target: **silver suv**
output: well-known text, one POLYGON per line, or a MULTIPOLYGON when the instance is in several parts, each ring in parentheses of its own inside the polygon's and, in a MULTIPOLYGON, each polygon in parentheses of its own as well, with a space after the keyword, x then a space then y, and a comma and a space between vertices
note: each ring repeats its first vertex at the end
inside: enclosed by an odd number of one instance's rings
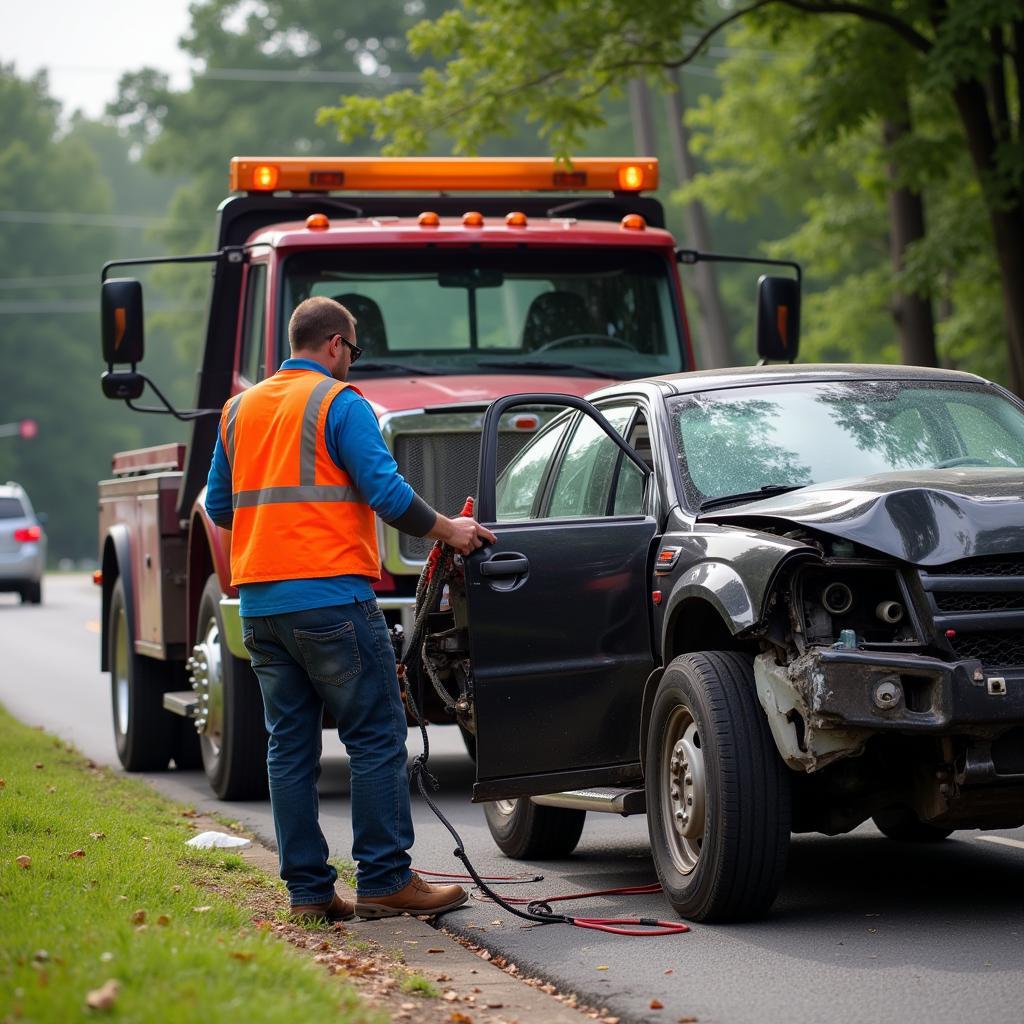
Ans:
POLYGON ((46 560, 46 540, 42 519, 35 514, 28 496, 21 486, 13 482, 0 485, 0 591, 19 592, 23 603, 41 604, 42 598, 42 581, 46 560))

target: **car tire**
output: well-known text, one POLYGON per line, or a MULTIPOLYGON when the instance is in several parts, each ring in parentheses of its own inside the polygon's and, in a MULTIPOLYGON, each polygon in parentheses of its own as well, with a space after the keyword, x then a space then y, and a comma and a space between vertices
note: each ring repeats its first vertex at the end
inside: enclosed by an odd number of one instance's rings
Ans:
POLYGON ((562 859, 572 854, 579 842, 585 822, 586 811, 535 805, 528 797, 484 803, 485 817, 493 839, 502 852, 514 859, 562 859))
POLYGON ((205 723, 199 734, 202 765, 214 793, 222 800, 248 800, 265 799, 268 792, 267 767, 267 737, 261 692, 250 662, 232 655, 226 643, 220 607, 221 589, 217 574, 211 574, 201 596, 197 618, 196 643, 189 664, 201 703, 196 715, 205 723), (209 698, 205 705, 201 702, 204 694, 209 698))
POLYGON ((705 652, 679 656, 666 667, 653 701, 645 760, 645 781, 649 835, 657 873, 669 902, 680 916, 697 921, 729 921, 757 919, 768 912, 781 886, 787 857, 791 822, 791 792, 787 769, 779 757, 756 695, 752 658, 738 652, 705 652))
POLYGON ((942 841, 952 834, 953 829, 920 821, 910 808, 902 806, 895 806, 886 809, 873 816, 872 820, 878 829, 888 838, 895 841, 917 843, 932 843, 942 841))
POLYGON ((38 605, 42 603, 42 582, 38 580, 25 583, 20 591, 22 603, 38 605))
POLYGON ((127 606, 123 581, 118 577, 111 591, 106 642, 111 681, 111 702, 115 743, 120 764, 128 771, 162 771, 168 767, 176 724, 174 716, 163 708, 163 694, 166 688, 166 667, 163 663, 135 654, 132 643, 131 610, 127 606))

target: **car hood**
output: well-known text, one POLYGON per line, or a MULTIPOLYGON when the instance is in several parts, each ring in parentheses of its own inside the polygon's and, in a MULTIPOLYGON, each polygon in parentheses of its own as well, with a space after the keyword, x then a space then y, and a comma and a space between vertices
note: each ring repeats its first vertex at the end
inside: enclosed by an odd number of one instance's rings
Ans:
POLYGON ((777 523, 808 527, 839 538, 854 541, 888 555, 922 566, 942 565, 962 558, 1024 552, 1024 471, 1017 469, 977 469, 971 468, 883 474, 813 485, 782 495, 702 514, 701 521, 732 525, 763 526, 777 523))
POLYGON ((378 417, 386 413, 470 404, 486 406, 492 401, 506 395, 524 393, 563 393, 581 397, 600 387, 600 379, 593 377, 572 377, 541 374, 512 374, 483 373, 479 374, 398 377, 383 377, 376 379, 352 379, 353 383, 372 405, 378 417))

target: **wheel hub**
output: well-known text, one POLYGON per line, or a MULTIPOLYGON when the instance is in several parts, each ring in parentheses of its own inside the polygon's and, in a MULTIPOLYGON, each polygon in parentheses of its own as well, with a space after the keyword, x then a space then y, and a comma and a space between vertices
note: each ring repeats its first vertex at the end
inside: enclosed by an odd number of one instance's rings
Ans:
POLYGON ((223 679, 221 649, 218 625, 211 619, 186 664, 190 674, 189 680, 198 698, 198 705, 194 719, 195 728, 205 742, 209 743, 215 753, 219 752, 222 739, 223 723, 223 679))
POLYGON ((686 874, 693 870, 699 858, 705 830, 706 812, 706 773, 701 740, 697 725, 688 708, 680 707, 675 710, 668 723, 663 760, 663 801, 662 805, 667 844, 677 868, 681 873, 686 874))
POLYGON ((129 656, 127 620, 125 611, 121 609, 116 617, 115 626, 113 677, 115 681, 115 711, 118 730, 122 736, 126 735, 129 726, 130 697, 128 671, 129 656))

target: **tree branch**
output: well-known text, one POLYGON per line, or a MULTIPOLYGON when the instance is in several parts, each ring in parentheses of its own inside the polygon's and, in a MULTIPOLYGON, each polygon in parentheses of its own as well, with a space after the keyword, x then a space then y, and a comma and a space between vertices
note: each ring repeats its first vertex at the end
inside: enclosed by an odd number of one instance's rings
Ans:
POLYGON ((834 2, 827 0, 777 0, 777 2, 807 13, 828 14, 849 14, 888 27, 912 47, 925 54, 930 53, 934 46, 933 42, 919 32, 911 25, 895 16, 860 3, 841 0, 834 2))

